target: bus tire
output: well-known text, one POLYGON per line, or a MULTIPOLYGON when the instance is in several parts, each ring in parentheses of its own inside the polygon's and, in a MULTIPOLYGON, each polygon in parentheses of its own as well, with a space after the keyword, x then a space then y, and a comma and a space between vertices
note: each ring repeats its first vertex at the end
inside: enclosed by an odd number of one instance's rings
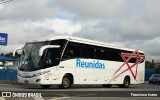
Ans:
POLYGON ((109 84, 103 84, 101 85, 105 88, 109 88, 113 85, 109 84))
POLYGON ((68 76, 64 76, 62 80, 62 82, 60 86, 58 87, 65 89, 69 88, 71 85, 71 78, 68 76))
POLYGON ((41 85, 42 88, 47 89, 51 87, 51 85, 41 85))
POLYGON ((125 77, 122 85, 119 85, 120 88, 128 88, 130 84, 130 78, 129 77, 125 77))

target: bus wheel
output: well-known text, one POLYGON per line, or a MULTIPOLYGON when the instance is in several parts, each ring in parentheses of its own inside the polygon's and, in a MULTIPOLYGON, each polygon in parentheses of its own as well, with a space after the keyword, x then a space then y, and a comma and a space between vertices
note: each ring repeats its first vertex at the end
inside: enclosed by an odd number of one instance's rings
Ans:
POLYGON ((129 77, 125 77, 124 81, 122 85, 119 85, 119 87, 124 88, 128 88, 130 84, 130 78, 129 77))
POLYGON ((70 87, 71 85, 71 80, 69 76, 64 76, 62 80, 62 83, 60 87, 66 89, 70 87))
POLYGON ((102 86, 106 88, 110 88, 112 85, 111 84, 105 85, 107 84, 102 84, 102 86))
POLYGON ((42 88, 47 89, 51 87, 51 85, 41 85, 42 88))

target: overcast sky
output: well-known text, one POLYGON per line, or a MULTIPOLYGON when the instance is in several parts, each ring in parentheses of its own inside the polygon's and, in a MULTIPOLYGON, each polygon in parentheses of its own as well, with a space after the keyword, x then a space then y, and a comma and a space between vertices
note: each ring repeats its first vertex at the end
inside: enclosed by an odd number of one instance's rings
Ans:
POLYGON ((9 37, 8 46, 0 46, 0 53, 5 53, 12 52, 16 48, 25 44, 25 42, 39 38, 49 37, 58 35, 69 34, 76 36, 95 40, 103 42, 110 43, 120 46, 130 48, 144 50, 147 60, 155 59, 155 61, 160 61, 160 11, 159 13, 160 5, 160 0, 12 0, 14 1, 3 4, 0 4, 0 33, 8 33, 9 37))

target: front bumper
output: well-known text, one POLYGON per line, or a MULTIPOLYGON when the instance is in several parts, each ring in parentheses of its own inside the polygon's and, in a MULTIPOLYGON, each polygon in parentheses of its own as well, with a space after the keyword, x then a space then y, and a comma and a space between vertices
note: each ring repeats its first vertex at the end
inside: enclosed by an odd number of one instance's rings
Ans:
POLYGON ((40 85, 38 84, 42 84, 44 83, 40 80, 42 79, 38 77, 28 78, 24 78, 20 76, 18 76, 17 79, 18 83, 27 84, 35 84, 40 85))

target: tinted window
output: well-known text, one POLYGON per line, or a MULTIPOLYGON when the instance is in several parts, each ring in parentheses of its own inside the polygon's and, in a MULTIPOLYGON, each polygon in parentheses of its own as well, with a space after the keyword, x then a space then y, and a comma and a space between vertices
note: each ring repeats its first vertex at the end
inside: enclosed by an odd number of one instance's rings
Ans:
MULTIPOLYGON (((107 60, 108 57, 106 56, 108 56, 107 51, 106 49, 96 49, 95 55, 95 59, 106 60, 107 60)), ((98 47, 97 46, 97 48, 98 48, 98 47)))
POLYGON ((55 66, 59 64, 61 56, 63 50, 65 45, 66 45, 67 41, 68 40, 61 39, 59 40, 55 40, 51 41, 49 45, 58 45, 61 47, 59 48, 49 48, 44 51, 45 52, 42 57, 42 62, 41 60, 40 64, 44 64, 45 67, 55 66))
POLYGON ((74 43, 69 43, 66 48, 64 53, 63 58, 68 58, 66 59, 73 58, 77 58, 81 57, 80 54, 80 46, 74 43))
MULTIPOLYGON (((124 61, 121 56, 121 53, 128 53, 132 54, 133 52, 122 50, 110 48, 108 48, 97 46, 90 45, 86 44, 71 42, 69 42, 66 48, 64 53, 63 58, 67 59, 74 58, 80 58, 95 59, 105 60, 114 61, 124 62, 124 61)), ((136 62, 136 58, 133 58, 133 57, 127 62, 131 63, 135 63, 136 62)), ((129 57, 125 57, 126 61, 128 58, 129 57)), ((145 54, 139 53, 143 55, 145 54)), ((141 64, 143 62, 142 60, 141 64)))
MULTIPOLYGON (((129 63, 135 63, 137 59, 136 59, 136 57, 131 57, 129 56, 129 57, 128 56, 124 58, 127 60, 128 59, 130 60, 128 61, 129 63), (130 59, 129 58, 130 57, 130 59)), ((128 53, 128 54, 132 54, 133 52, 130 52, 130 51, 122 51, 122 53, 128 53)))
POLYGON ((58 49, 60 49, 58 54, 62 55, 64 49, 68 41, 64 39, 59 39, 61 40, 54 40, 50 42, 50 45, 60 45, 60 48, 58 49))
POLYGON ((114 49, 110 49, 109 52, 109 60, 114 61, 122 61, 121 52, 118 50, 114 49))
POLYGON ((94 47, 89 45, 83 45, 82 53, 82 57, 85 58, 89 58, 94 59, 95 51, 94 47))

